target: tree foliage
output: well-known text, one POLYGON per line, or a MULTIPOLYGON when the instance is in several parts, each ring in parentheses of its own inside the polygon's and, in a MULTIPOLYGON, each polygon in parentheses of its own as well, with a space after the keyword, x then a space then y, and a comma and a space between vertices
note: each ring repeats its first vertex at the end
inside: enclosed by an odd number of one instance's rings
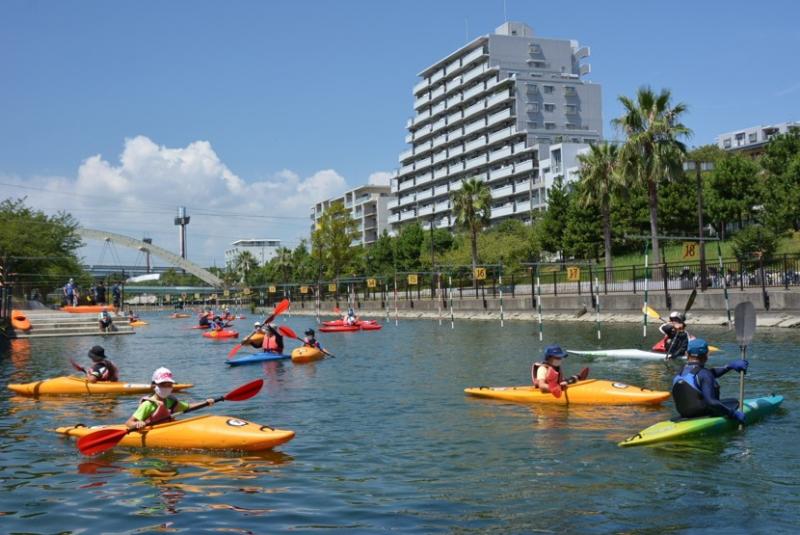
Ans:
POLYGON ((319 221, 319 227, 314 232, 315 236, 314 242, 322 244, 322 257, 326 267, 328 276, 338 279, 357 254, 356 250, 350 246, 357 237, 357 229, 358 223, 353 219, 349 210, 345 208, 343 202, 337 202, 331 204, 324 212, 319 221))
POLYGON ((478 263, 478 234, 489 224, 491 216, 491 192, 486 183, 477 177, 473 177, 462 181, 461 188, 452 193, 451 199, 453 210, 457 225, 469 233, 471 248, 471 261, 473 272, 478 263))

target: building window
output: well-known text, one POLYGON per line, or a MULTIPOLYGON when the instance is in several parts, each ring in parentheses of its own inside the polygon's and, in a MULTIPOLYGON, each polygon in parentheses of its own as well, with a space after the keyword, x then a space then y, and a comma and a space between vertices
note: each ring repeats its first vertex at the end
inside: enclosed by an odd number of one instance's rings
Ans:
POLYGON ((749 136, 749 142, 752 143, 758 142, 757 141, 757 133, 750 133, 749 136))
POLYGON ((731 148, 731 140, 730 138, 726 138, 725 140, 724 138, 723 144, 724 148, 731 148))
POLYGON ((547 94, 552 94, 554 91, 554 86, 545 85, 544 88, 544 93, 547 94))
POLYGON ((537 54, 541 52, 541 49, 539 45, 531 43, 529 46, 529 50, 531 54, 537 54))
POLYGON ((546 104, 548 103, 544 104, 544 111, 547 112, 554 112, 555 110, 555 105, 553 104, 546 104))
POLYGON ((528 122, 528 124, 529 128, 534 129, 538 129, 539 127, 539 126, 538 122, 528 122))
POLYGON ((565 105, 565 112, 568 114, 573 114, 577 113, 577 106, 575 105, 565 105))
POLYGON ((531 103, 527 105, 527 111, 530 112, 535 113, 539 112, 539 104, 537 103, 531 103))
POLYGON ((566 123, 566 128, 569 129, 573 129, 571 130, 577 129, 576 125, 572 123, 566 123))
POLYGON ((534 93, 537 93, 538 91, 538 87, 536 84, 528 83, 526 85, 527 91, 534 93))
POLYGON ((573 96, 576 95, 576 91, 575 87, 571 86, 566 86, 565 89, 565 95, 569 96, 573 96))
POLYGON ((535 61, 531 63, 534 68, 543 68, 545 67, 545 63, 540 61, 535 61))
POLYGON ((552 130, 556 128, 556 127, 555 123, 551 122, 546 122, 545 125, 545 129, 548 130, 552 130))

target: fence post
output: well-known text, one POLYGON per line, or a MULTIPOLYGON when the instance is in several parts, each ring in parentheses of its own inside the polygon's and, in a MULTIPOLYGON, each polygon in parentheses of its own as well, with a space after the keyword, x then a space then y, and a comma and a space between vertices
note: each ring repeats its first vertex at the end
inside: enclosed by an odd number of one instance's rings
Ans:
POLYGON ((668 277, 669 277, 668 273, 667 262, 665 261, 662 265, 662 273, 664 288, 666 307, 668 310, 672 310, 672 302, 671 297, 669 293, 668 282, 668 277))
POLYGON ((558 295, 557 286, 557 276, 556 272, 553 272, 553 282, 554 292, 554 296, 556 296, 558 295))
POLYGON ((532 308, 536 308, 535 287, 535 275, 533 266, 530 267, 531 283, 531 290, 532 308))
POLYGON ((787 254, 784 254, 783 259, 783 276, 785 288, 787 290, 789 290, 789 284, 788 267, 787 254))
POLYGON ((744 277, 743 264, 740 260, 739 265, 739 271, 740 287, 740 291, 742 291, 743 293, 744 287, 744 277))
POLYGON ((632 273, 633 289, 633 293, 636 294, 636 269, 634 264, 632 267, 632 273))

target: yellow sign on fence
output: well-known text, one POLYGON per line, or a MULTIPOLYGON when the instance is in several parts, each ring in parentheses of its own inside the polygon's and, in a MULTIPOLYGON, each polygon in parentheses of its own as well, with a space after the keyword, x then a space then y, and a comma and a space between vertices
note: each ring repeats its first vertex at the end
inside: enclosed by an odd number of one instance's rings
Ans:
POLYGON ((230 291, 229 289, 225 289, 223 293, 223 296, 226 297, 226 298, 230 296, 230 291))
POLYGON ((486 268, 482 267, 476 267, 474 270, 474 276, 476 280, 485 280, 487 275, 486 270, 486 268))
POLYGON ((337 291, 337 285, 334 283, 329 283, 328 286, 328 292, 329 292, 333 293, 337 291))
POLYGON ((210 295, 210 299, 213 300, 217 300, 218 297, 216 293, 214 293, 210 295))
POLYGON ((277 291, 276 287, 274 286, 269 286, 268 291, 270 293, 276 293, 277 291))
POLYGON ((165 302, 169 302, 171 299, 171 295, 169 294, 165 294, 164 296, 164 300, 165 302))
POLYGON ((186 299, 188 294, 186 293, 182 293, 181 296, 184 299, 186 299))
POLYGON ((579 267, 575 266, 568 266, 567 269, 567 280, 570 282, 577 282, 581 280, 581 271, 579 267))
POLYGON ((407 281, 409 285, 417 285, 418 283, 418 275, 416 274, 409 274, 407 277, 407 281))
POLYGON ((368 278, 370 279, 367 279, 367 287, 370 288, 375 288, 377 287, 377 283, 376 279, 372 278, 368 278))
POLYGON ((300 293, 303 294, 307 294, 308 292, 308 286, 300 286, 300 293))
POLYGON ((682 249, 682 259, 693 259, 697 257, 698 251, 698 244, 695 242, 684 242, 682 249))
POLYGON ((245 287, 244 289, 243 287, 243 294, 246 295, 246 296, 251 294, 251 289, 249 287, 245 287))
POLYGON ((196 299, 200 299, 200 293, 194 293, 194 298, 196 299))

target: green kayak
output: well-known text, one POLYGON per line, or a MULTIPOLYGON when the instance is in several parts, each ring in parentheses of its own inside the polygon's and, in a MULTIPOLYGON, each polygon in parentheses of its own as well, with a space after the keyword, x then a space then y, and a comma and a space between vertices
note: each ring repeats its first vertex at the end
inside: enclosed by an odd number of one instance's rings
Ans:
MULTIPOLYGON (((701 435, 713 434, 735 429, 739 425, 733 420, 722 417, 702 417, 688 419, 680 418, 659 422, 622 441, 618 445, 622 447, 629 447, 694 437, 701 435)), ((746 423, 750 424, 775 411, 784 400, 783 396, 770 395, 770 396, 744 400, 744 411, 746 418, 746 423)))

